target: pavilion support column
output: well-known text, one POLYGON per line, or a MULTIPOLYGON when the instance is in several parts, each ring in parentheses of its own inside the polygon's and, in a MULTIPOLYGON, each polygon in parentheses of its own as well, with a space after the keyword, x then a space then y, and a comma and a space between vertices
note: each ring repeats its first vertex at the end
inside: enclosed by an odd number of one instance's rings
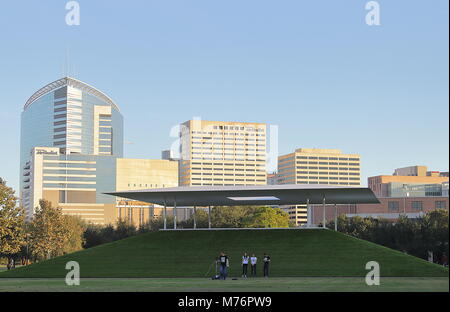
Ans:
POLYGON ((196 206, 194 206, 193 209, 193 223, 194 221, 193 226, 195 230, 197 228, 196 219, 196 206))
POLYGON ((164 198, 164 202, 163 217, 163 227, 165 231, 167 228, 167 206, 166 201, 164 198))
POLYGON ((326 209, 326 200, 324 195, 323 200, 323 204, 322 202, 323 208, 323 228, 326 228, 326 215, 325 217, 326 209))
POLYGON ((299 208, 298 205, 296 205, 294 206, 295 212, 294 216, 295 218, 295 226, 298 227, 298 219, 297 212, 299 208))
POLYGON ((337 231, 337 206, 338 205, 334 204, 334 208, 335 212, 334 210, 335 214, 334 216, 335 222, 334 222, 335 224, 335 231, 337 231))
POLYGON ((208 206, 208 228, 211 229, 211 206, 208 206))
POLYGON ((306 201, 307 211, 307 226, 310 227, 311 227, 312 223, 312 217, 311 212, 310 201, 308 197, 306 201))
POLYGON ((176 231, 177 227, 177 208, 176 197, 174 197, 174 204, 173 208, 174 220, 174 227, 173 227, 176 231))

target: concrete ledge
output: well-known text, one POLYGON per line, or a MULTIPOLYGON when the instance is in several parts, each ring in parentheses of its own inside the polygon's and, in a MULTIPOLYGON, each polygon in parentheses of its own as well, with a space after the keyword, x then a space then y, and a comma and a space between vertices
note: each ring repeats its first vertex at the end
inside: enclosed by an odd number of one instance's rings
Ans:
POLYGON ((159 229, 159 231, 200 231, 198 230, 204 231, 225 230, 295 230, 316 229, 325 229, 322 227, 314 226, 312 227, 303 227, 283 228, 199 228, 195 229, 191 228, 183 229, 159 229))

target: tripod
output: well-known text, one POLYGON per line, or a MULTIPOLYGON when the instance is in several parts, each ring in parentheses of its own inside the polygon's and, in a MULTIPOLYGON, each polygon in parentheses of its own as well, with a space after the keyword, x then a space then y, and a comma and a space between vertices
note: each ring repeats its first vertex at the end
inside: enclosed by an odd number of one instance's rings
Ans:
POLYGON ((206 277, 210 272, 214 264, 215 266, 215 276, 217 276, 217 260, 214 260, 210 265, 208 270, 205 274, 204 276, 206 277))

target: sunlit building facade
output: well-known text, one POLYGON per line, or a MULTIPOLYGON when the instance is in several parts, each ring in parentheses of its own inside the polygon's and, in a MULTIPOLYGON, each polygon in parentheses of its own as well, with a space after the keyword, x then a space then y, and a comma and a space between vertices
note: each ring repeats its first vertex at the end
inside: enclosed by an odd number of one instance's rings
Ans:
POLYGON ((26 218, 30 221, 41 198, 50 201, 53 207, 60 207, 65 214, 81 216, 86 221, 98 224, 113 223, 116 218, 116 198, 102 193, 114 190, 116 185, 115 168, 117 157, 110 155, 106 156, 75 154, 62 154, 59 147, 36 147, 32 149, 31 156, 23 170, 23 180, 22 201, 26 211, 26 218))
MULTIPOLYGON (((178 186, 178 161, 162 159, 138 159, 118 158, 116 165, 116 171, 115 178, 117 191, 137 190, 157 188, 174 187, 178 186)), ((128 221, 138 226, 144 225, 151 220, 162 216, 163 208, 160 206, 128 199, 124 198, 117 198, 117 218, 128 221)), ((189 217, 184 209, 180 209, 178 216, 179 220, 183 220, 189 217)), ((167 211, 169 215, 173 215, 173 210, 169 207, 167 211)))
MULTIPOLYGON (((91 204, 114 204, 114 199, 101 194, 114 186, 114 179, 110 179, 108 175, 115 170, 112 166, 116 158, 123 156, 123 118, 117 105, 106 94, 87 84, 71 77, 64 77, 45 86, 34 93, 25 103, 21 117, 21 149, 20 154, 21 174, 20 185, 21 197, 28 219, 32 217, 40 199, 58 199, 58 203, 69 205, 76 204, 83 204, 84 209, 91 204)), ((100 213, 89 211, 82 214, 89 220, 98 221, 109 219, 106 215, 114 213, 103 212, 103 217, 98 217, 100 213)))
MULTIPOLYGON (((392 175, 379 175, 368 178, 368 186, 374 193, 381 203, 375 204, 338 205, 337 210, 337 215, 344 214, 350 217, 368 217, 389 219, 394 220, 401 216, 405 216, 409 218, 416 218, 422 216, 426 213, 439 209, 449 209, 448 191, 449 187, 449 180, 447 172, 433 171, 429 171, 426 166, 409 166, 395 169, 392 175)), ((317 207, 313 210, 314 222, 321 222, 323 216, 321 207, 317 207)), ((328 209, 325 216, 327 220, 333 220, 335 213, 333 209, 328 209)))
POLYGON ((230 186, 235 185, 266 185, 267 181, 266 164, 266 124, 262 123, 232 122, 197 120, 190 120, 180 125, 180 178, 179 182, 181 186, 220 185, 230 186))
POLYGON ((377 197, 396 197, 420 195, 426 196, 427 194, 439 196, 439 189, 442 188, 442 183, 449 181, 449 176, 438 171, 428 171, 427 166, 411 166, 409 167, 399 168, 395 169, 393 175, 381 175, 370 177, 368 179, 368 185, 377 197))
MULTIPOLYGON (((360 170, 360 156, 357 154, 344 154, 341 150, 333 149, 300 148, 291 153, 279 156, 278 161, 277 184, 321 184, 343 186, 354 186, 356 187, 361 185, 360 170)), ((303 225, 307 223, 308 219, 306 205, 297 205, 283 208, 289 213, 291 219, 297 225, 303 225)), ((313 220, 313 215, 310 219, 313 220)))

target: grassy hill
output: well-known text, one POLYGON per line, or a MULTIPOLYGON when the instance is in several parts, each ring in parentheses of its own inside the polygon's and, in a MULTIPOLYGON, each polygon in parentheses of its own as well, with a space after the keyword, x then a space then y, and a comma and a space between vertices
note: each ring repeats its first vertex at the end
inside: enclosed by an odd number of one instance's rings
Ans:
MULTIPOLYGON (((0 273, 0 277, 38 277, 45 278, 56 277, 63 278, 66 274, 65 263, 72 260, 79 262, 81 270, 81 277, 204 277, 220 250, 227 252, 230 258, 230 276, 241 276, 240 260, 244 251, 256 254, 259 259, 257 275, 262 276, 262 256, 265 251, 271 256, 271 276, 366 276, 365 264, 369 261, 379 262, 382 276, 408 276, 413 277, 448 276, 448 269, 400 252, 329 230, 310 230, 251 230, 183 231, 154 232, 132 237, 63 256, 6 272, 0 273)), ((213 265, 208 276, 215 274, 213 265)))

